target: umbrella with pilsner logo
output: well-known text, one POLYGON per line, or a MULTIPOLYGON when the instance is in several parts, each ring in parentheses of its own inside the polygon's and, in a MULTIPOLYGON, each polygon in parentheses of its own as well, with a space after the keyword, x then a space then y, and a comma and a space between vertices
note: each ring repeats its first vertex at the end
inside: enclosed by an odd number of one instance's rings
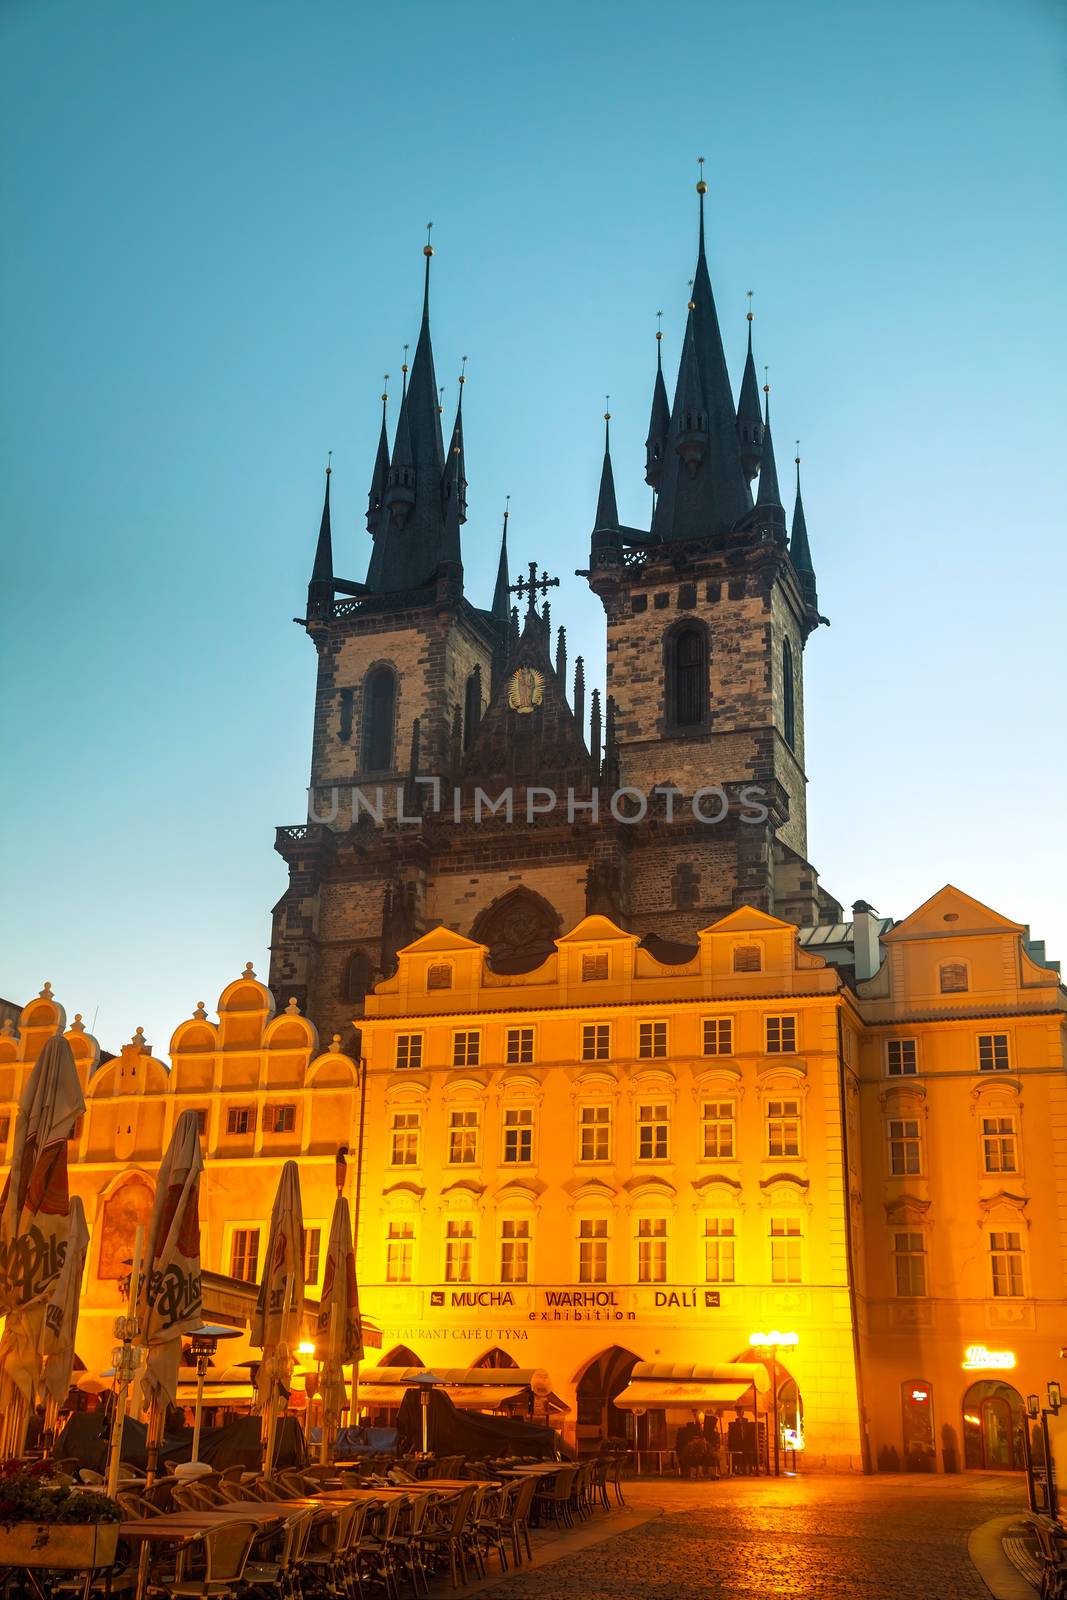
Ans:
POLYGON ((298 1333, 303 1312, 304 1292, 304 1237, 299 1172, 296 1162, 288 1159, 283 1166, 272 1212, 263 1275, 251 1324, 250 1343, 264 1350, 257 1376, 257 1395, 262 1414, 262 1434, 265 1452, 264 1471, 270 1475, 279 1407, 290 1392, 294 1357, 290 1346, 291 1318, 295 1312, 298 1333))
POLYGON ((317 1324, 317 1348, 323 1353, 322 1378, 323 1431, 321 1459, 325 1462, 348 1398, 343 1369, 346 1364, 358 1363, 364 1353, 358 1300, 351 1220, 347 1200, 339 1192, 334 1207, 317 1324))
POLYGON ((145 1240, 144 1261, 136 1291, 137 1343, 146 1349, 146 1364, 141 1380, 143 1396, 148 1405, 148 1479, 154 1478, 167 1404, 175 1404, 182 1338, 203 1324, 200 1255, 199 1185, 203 1164, 195 1111, 181 1113, 160 1168, 153 1209, 145 1240))
POLYGON ((44 1359, 43 1388, 46 1435, 53 1432, 59 1409, 70 1389, 75 1359, 75 1341, 79 1317, 81 1288, 89 1239, 82 1202, 77 1196, 70 1199, 68 1242, 64 1263, 54 1284, 45 1309, 41 1352, 44 1359))
POLYGON ((0 1199, 0 1311, 7 1319, 0 1347, 0 1455, 21 1453, 30 1408, 36 1403, 41 1379, 42 1347, 47 1307, 66 1260, 71 1226, 67 1170, 67 1145, 85 1105, 70 1045, 59 1033, 46 1041, 20 1096, 11 1166, 0 1199))

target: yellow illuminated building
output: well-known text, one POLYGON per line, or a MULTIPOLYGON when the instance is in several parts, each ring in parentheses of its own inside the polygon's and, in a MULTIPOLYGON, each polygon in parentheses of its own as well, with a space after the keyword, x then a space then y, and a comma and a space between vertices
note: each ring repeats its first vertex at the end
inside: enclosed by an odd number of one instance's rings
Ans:
MULTIPOLYGON (((668 966, 604 916, 586 916, 532 972, 497 974, 480 943, 440 927, 401 950, 397 970, 368 995, 360 1027, 365 1076, 336 1038, 326 1050, 293 1004, 281 1012, 250 968, 222 992, 214 1022, 201 1005, 170 1039, 169 1068, 139 1036, 106 1064, 78 1019, 67 1031, 85 1086, 87 1110, 72 1147, 71 1178, 92 1230, 77 1354, 91 1372, 106 1369, 134 1225, 148 1214, 158 1161, 180 1111, 200 1112, 207 1167, 202 1198, 203 1256, 213 1314, 244 1321, 282 1162, 292 1157, 301 1168, 309 1297, 319 1287, 338 1147, 348 1148, 348 1194, 358 1205, 358 1268, 363 1309, 382 1332, 370 1364, 462 1370, 503 1363, 540 1371, 568 1411, 552 1415, 570 1441, 586 1448, 612 1432, 664 1450, 691 1409, 683 1398, 630 1413, 615 1408, 635 1362, 652 1363, 684 1398, 685 1368, 762 1359, 748 1344, 757 1329, 797 1335, 777 1356, 783 1444, 802 1439, 806 1467, 917 1466, 1021 1467, 1021 1398, 1055 1376, 1067 1322, 1067 1079, 1064 1072, 1065 995, 1057 974, 1030 955, 1025 931, 950 887, 896 926, 864 918, 835 929, 802 929, 745 908, 701 931, 691 960, 668 966)), ((66 1019, 47 987, 0 1036, 0 1132, 8 1149, 17 1094, 43 1043, 66 1019)), ((250 1353, 235 1340, 224 1361, 237 1364, 250 1353)))

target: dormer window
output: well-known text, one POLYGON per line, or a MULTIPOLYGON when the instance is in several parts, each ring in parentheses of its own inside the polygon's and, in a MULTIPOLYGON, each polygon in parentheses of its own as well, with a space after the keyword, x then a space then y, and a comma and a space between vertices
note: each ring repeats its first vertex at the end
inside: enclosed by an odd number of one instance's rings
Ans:
POLYGON ((452 988, 453 978, 453 969, 449 962, 431 964, 427 970, 426 987, 428 991, 439 990, 448 990, 452 988))
POLYGON ((944 963, 940 966, 939 973, 940 992, 944 994, 967 992, 969 987, 968 972, 965 963, 944 963))
POLYGON ((736 945, 733 950, 733 969, 734 973, 757 972, 762 971, 762 953, 760 947, 755 945, 736 945))

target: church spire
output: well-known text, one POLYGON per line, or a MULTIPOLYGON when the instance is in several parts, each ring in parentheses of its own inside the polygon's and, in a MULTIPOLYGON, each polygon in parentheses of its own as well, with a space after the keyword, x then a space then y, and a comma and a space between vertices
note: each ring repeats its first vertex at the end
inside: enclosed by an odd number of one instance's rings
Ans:
POLYGON ((812 610, 817 610, 818 602, 816 579, 812 561, 801 494, 799 442, 797 440, 796 473, 796 494, 789 550, 793 565, 799 578, 802 592, 812 610))
POLYGON ((746 477, 749 481, 753 480, 760 469, 763 426, 759 397, 759 388, 754 363, 752 343, 752 325, 754 317, 751 307, 752 290, 748 291, 750 304, 747 315, 748 329, 747 352, 737 410, 737 433, 740 446, 742 466, 746 477))
POLYGON ((707 187, 701 171, 697 187, 699 200, 698 257, 689 300, 689 318, 671 419, 670 438, 674 448, 667 451, 652 532, 664 541, 713 535, 730 531, 751 509, 752 502, 741 461, 734 404, 706 257, 704 204, 707 187))
POLYGON ((379 515, 383 509, 389 473, 390 459, 387 431, 387 408, 389 375, 386 373, 384 381, 386 386, 381 396, 382 410, 382 419, 379 441, 368 498, 368 506, 366 518, 368 529, 373 535, 376 531, 379 515))
POLYGON ((452 476, 452 467, 456 468, 455 479, 458 492, 459 514, 459 523, 465 522, 467 509, 465 463, 463 434, 462 408, 467 356, 462 357, 462 369, 458 380, 459 392, 455 420, 450 443, 450 457, 445 470, 445 497, 447 514, 450 492, 449 483, 452 476))
MULTIPOLYGON (((367 582, 369 591, 379 593, 420 589, 430 584, 441 563, 457 564, 455 528, 445 530, 448 486, 455 481, 461 489, 458 522, 464 521, 466 487, 460 415, 457 411, 459 455, 457 480, 451 447, 446 458, 443 440, 429 319, 430 265, 435 250, 430 242, 432 224, 428 224, 424 256, 424 280, 421 325, 409 375, 405 371, 405 381, 383 500, 367 582)), ((454 429, 452 444, 458 439, 454 429)))
POLYGON ((498 568, 491 607, 491 615, 495 622, 506 629, 510 616, 509 587, 509 574, 507 542, 510 496, 507 496, 504 514, 498 568))
POLYGON ((756 505, 763 507, 781 507, 781 500, 769 418, 769 398, 770 388, 769 381, 764 382, 764 407, 762 456, 756 505))
POLYGON ((670 425, 670 409, 662 369, 662 331, 661 324, 662 312, 657 312, 657 330, 656 335, 657 365, 648 435, 646 439, 646 481, 653 489, 657 488, 663 473, 663 465, 670 425))
POLYGON ((592 543, 594 549, 621 544, 619 522, 610 450, 610 410, 606 409, 604 414, 605 428, 605 449, 592 543))
POLYGON ((328 615, 334 596, 334 582, 330 506, 331 450, 325 473, 325 490, 323 507, 311 579, 308 589, 308 617, 328 615))

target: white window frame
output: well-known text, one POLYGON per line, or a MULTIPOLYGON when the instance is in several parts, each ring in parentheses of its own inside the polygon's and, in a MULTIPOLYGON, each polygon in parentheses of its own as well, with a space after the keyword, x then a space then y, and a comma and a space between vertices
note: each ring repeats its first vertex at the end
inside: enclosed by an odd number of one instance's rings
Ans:
POLYGON ((610 1022, 595 1022, 581 1024, 581 1060, 586 1061, 601 1061, 611 1059, 612 1032, 610 1022))
POLYGON ((535 1029, 531 1026, 507 1027, 505 1039, 505 1064, 510 1065, 526 1065, 533 1064, 536 1058, 536 1048, 535 1029), (513 1055, 513 1042, 515 1051, 513 1055))
POLYGON ((636 1114, 635 1160, 642 1162, 666 1161, 670 1159, 670 1104, 663 1101, 645 1101, 638 1104, 636 1114), (650 1146, 647 1152, 644 1147, 646 1143, 650 1146))
POLYGON ((734 1052, 734 1018, 731 1016, 702 1019, 702 1054, 706 1057, 719 1057, 732 1056, 734 1052), (715 1048, 709 1048, 709 1041, 714 1041, 715 1048), (724 1037, 726 1048, 722 1047, 724 1037))
POLYGON ((769 1221, 770 1269, 770 1282, 775 1285, 792 1285, 804 1282, 804 1233, 801 1218, 794 1214, 783 1213, 772 1216, 769 1221), (780 1264, 784 1272, 778 1271, 780 1264))
POLYGON ((415 1280, 415 1255, 416 1233, 414 1220, 406 1216, 394 1216, 387 1219, 385 1247, 385 1282, 391 1284, 408 1284, 415 1280))
POLYGON ((481 1042, 481 1032, 478 1028, 477 1029, 455 1030, 452 1037, 452 1068, 480 1066, 481 1042))
POLYGON ((764 1041, 766 1054, 785 1055, 795 1055, 798 1051, 799 1028, 797 1013, 775 1013, 764 1016, 764 1041), (777 1042, 772 1042, 772 1034, 777 1034, 777 1042))
POLYGON ((976 1034, 976 1047, 978 1070, 985 1073, 1011 1071, 1011 1046, 1009 1033, 1002 1031, 976 1034), (988 1040, 989 1065, 983 1064, 983 1044, 988 1040))
POLYGON ((602 1215, 578 1219, 577 1234, 577 1275, 579 1284, 602 1284, 607 1282, 610 1268, 610 1220, 602 1215))
POLYGON ((424 1057, 424 1034, 420 1032, 406 1032, 395 1035, 394 1070, 421 1070, 424 1057))
POLYGON ((501 1217, 499 1224, 499 1280, 502 1285, 527 1284, 531 1281, 532 1269, 533 1227, 529 1216, 501 1217), (521 1273, 516 1271, 516 1263, 521 1263, 521 1273))
POLYGON ((704 1248, 705 1282, 711 1284, 736 1284, 737 1250, 737 1230, 735 1217, 727 1213, 704 1217, 703 1238, 704 1248), (713 1255, 715 1264, 713 1273, 712 1264, 713 1255))
POLYGON ((893 1246, 894 1294, 896 1298, 905 1299, 927 1298, 928 1294, 928 1265, 925 1235, 921 1231, 907 1228, 893 1230, 893 1246), (921 1289, 914 1287, 915 1262, 920 1262, 921 1289), (906 1280, 906 1287, 902 1286, 902 1279, 906 1280))
POLYGON ((918 1041, 915 1037, 895 1036, 885 1039, 885 1072, 888 1077, 916 1076, 918 1069, 918 1041))
POLYGON ((990 1229, 988 1234, 992 1297, 996 1299, 1026 1299, 1026 1255, 1022 1225, 1008 1229, 990 1229), (998 1281, 1003 1283, 1005 1272, 1010 1286, 1007 1290, 997 1288, 998 1281))
POLYGON ((452 1166, 476 1167, 480 1162, 481 1119, 478 1107, 469 1105, 449 1106, 447 1165, 452 1166))
POLYGON ((889 1175, 894 1178, 921 1176, 923 1172, 923 1130, 919 1116, 900 1115, 887 1117, 886 1122, 887 1157, 889 1175))
POLYGON ((668 1234, 666 1217, 657 1215, 638 1218, 636 1234, 636 1281, 640 1284, 662 1284, 668 1282, 668 1234))
POLYGON ((530 1104, 506 1105, 503 1109, 501 1125, 501 1164, 509 1166, 529 1166, 534 1162, 535 1156, 534 1142, 536 1125, 536 1108, 530 1104), (527 1155, 518 1154, 513 1157, 508 1156, 509 1136, 513 1133, 515 1149, 519 1152, 525 1144, 529 1150, 527 1155), (512 1116, 515 1120, 509 1122, 512 1116))
POLYGON ((1008 1174, 1018 1175, 1021 1167, 1018 1117, 1013 1112, 996 1109, 985 1111, 980 1108, 979 1112, 981 1123, 980 1132, 982 1172, 986 1175, 996 1176, 1008 1174), (990 1164, 991 1154, 999 1163, 1010 1143, 1011 1165, 990 1164), (990 1128, 989 1124, 999 1124, 990 1128))
POLYGON ((390 1168, 417 1168, 421 1166, 422 1113, 420 1109, 407 1106, 392 1109, 390 1128, 390 1168), (413 1133, 414 1159, 398 1159, 397 1154, 399 1149, 406 1147, 413 1133), (415 1120, 401 1122, 402 1118, 415 1120), (399 1142, 397 1136, 403 1136, 399 1142))
MULTIPOLYGON (((702 1134, 702 1159, 715 1161, 738 1160, 738 1108, 736 1098, 721 1099, 707 1099, 702 1102, 701 1122, 702 1134), (717 1149, 713 1152, 708 1151, 708 1133, 713 1128, 719 1129, 727 1126, 730 1130, 730 1152, 725 1153, 717 1149)), ((717 1137, 715 1141, 717 1147, 722 1141, 717 1137)))
POLYGON ((769 1097, 764 1102, 765 1150, 766 1159, 793 1161, 803 1159, 805 1146, 804 1141, 804 1109, 802 1097, 787 1093, 773 1099, 769 1097), (786 1148, 788 1141, 786 1131, 790 1125, 795 1125, 795 1152, 786 1148), (773 1129, 779 1128, 778 1141, 783 1148, 775 1151, 773 1129))
POLYGON ((580 1104, 578 1118, 578 1161, 583 1165, 611 1163, 612 1158, 613 1132, 612 1108, 609 1102, 598 1101, 580 1104), (587 1148, 594 1152, 587 1154, 587 1148))
POLYGON ((475 1279, 477 1232, 473 1217, 465 1215, 446 1218, 444 1234, 444 1270, 443 1281, 453 1284, 472 1283, 475 1279))
POLYGON ((641 1060, 653 1060, 666 1059, 668 1055, 668 1024, 666 1019, 645 1019, 638 1022, 638 1043, 637 1058, 641 1060))

